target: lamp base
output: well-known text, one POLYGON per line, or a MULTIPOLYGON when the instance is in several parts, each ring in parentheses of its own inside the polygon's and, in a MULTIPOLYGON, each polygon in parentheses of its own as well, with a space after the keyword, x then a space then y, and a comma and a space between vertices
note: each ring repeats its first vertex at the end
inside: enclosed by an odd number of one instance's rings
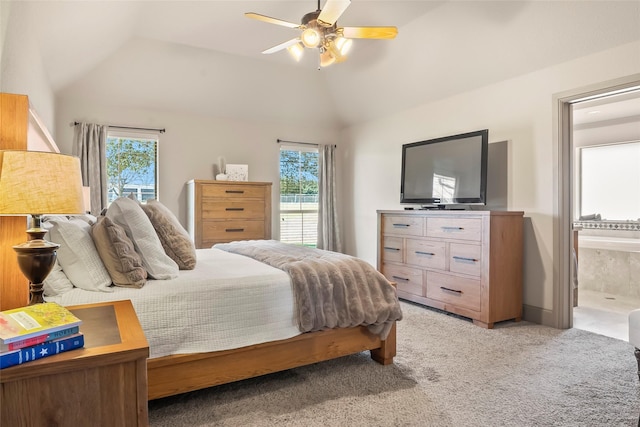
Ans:
POLYGON ((30 283, 30 294, 29 305, 31 305, 44 302, 43 295, 43 283, 46 278, 54 266, 57 256, 57 250, 60 245, 41 239, 34 239, 12 247, 17 253, 18 264, 22 272, 30 283))
POLYGON ((29 283, 29 290, 30 292, 28 305, 32 305, 40 303, 44 303, 45 301, 43 297, 44 289, 44 283, 29 283))

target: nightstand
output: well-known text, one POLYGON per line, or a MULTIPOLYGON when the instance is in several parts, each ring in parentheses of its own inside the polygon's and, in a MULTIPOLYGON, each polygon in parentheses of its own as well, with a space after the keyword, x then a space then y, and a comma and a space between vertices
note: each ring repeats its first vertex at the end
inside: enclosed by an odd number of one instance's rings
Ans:
POLYGON ((73 306, 67 307, 83 322, 80 329, 85 335, 85 347, 1 370, 0 375, 1 390, 0 397, 1 413, 0 426, 148 426, 147 380, 146 361, 149 354, 148 344, 130 300, 122 301, 73 306))

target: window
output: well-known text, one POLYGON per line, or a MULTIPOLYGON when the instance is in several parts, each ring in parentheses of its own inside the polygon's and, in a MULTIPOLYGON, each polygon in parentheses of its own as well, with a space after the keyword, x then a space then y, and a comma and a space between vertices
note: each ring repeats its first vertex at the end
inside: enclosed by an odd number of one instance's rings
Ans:
POLYGON ((133 133, 115 132, 110 131, 107 135, 106 147, 107 169, 108 205, 118 197, 134 194, 139 201, 145 201, 149 199, 157 199, 157 153, 158 137, 153 135, 133 133))
POLYGON ((600 214, 603 220, 640 220, 640 142, 631 142, 581 148, 580 165, 580 195, 581 199, 580 208, 580 215, 600 214))
POLYGON ((318 151, 316 147, 281 146, 280 153, 280 241, 307 246, 315 247, 317 243, 318 199, 318 151))

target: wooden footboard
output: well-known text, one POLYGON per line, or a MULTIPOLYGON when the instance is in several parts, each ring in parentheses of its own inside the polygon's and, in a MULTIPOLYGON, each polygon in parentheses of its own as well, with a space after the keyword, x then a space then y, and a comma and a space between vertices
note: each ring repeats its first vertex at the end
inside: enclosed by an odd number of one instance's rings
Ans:
POLYGON ((368 350, 375 361, 384 365, 391 364, 396 353, 396 328, 394 324, 386 340, 382 340, 377 336, 370 333, 366 327, 339 329, 307 333, 285 340, 277 341, 230 350, 217 352, 167 356, 148 360, 147 364, 148 380, 148 396, 150 400, 227 383, 328 360, 368 350))

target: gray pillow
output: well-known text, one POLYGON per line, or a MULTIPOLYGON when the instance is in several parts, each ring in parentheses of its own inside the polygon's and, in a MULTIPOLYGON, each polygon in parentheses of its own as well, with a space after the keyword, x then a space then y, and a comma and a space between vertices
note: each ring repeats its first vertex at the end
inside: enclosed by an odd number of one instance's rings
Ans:
POLYGON ((142 265, 142 260, 139 254, 135 250, 133 243, 126 234, 124 228, 105 217, 99 217, 95 225, 93 225, 90 232, 97 250, 115 286, 139 288, 143 287, 146 282, 147 276, 147 272, 142 265))
POLYGON ((68 221, 52 221, 53 225, 49 232, 51 241, 61 246, 57 251, 57 259, 64 272, 74 286, 86 290, 110 292, 111 279, 96 249, 88 229, 68 221))
POLYGON ((178 264, 180 270, 191 270, 195 268, 196 264, 196 254, 195 245, 188 233, 182 226, 176 216, 165 206, 156 200, 149 200, 144 204, 140 205, 149 218, 158 236, 166 254, 178 264))
POLYGON ((138 202, 124 197, 120 197, 111 203, 106 213, 106 217, 110 219, 115 223, 123 227, 126 234, 132 241, 136 251, 141 257, 143 266, 150 278, 162 280, 176 278, 179 270, 178 265, 166 254, 153 226, 138 202))

